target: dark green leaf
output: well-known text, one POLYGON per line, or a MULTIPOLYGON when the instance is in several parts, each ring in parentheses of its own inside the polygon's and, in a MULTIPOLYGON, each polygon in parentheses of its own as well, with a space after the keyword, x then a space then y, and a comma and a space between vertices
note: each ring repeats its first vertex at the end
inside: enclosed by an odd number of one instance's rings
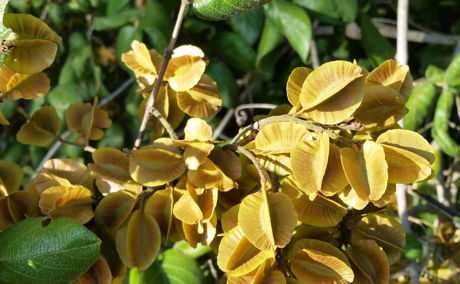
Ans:
POLYGON ((149 38, 151 42, 150 43, 149 48, 153 48, 162 53, 169 43, 169 39, 171 35, 173 24, 172 20, 169 16, 167 9, 163 5, 165 4, 160 4, 161 1, 149 2, 145 7, 145 13, 140 19, 139 26, 139 30, 144 30, 149 38), (156 17, 152 17, 153 14, 156 17))
POLYGON ((443 152, 450 156, 460 158, 460 147, 458 143, 450 136, 449 131, 448 124, 453 106, 455 102, 455 97, 458 96, 458 92, 453 88, 445 88, 442 92, 437 102, 434 116, 434 120, 432 129, 431 133, 434 139, 439 146, 443 152))
MULTIPOLYGON (((131 44, 133 40, 142 40, 142 34, 140 30, 132 26, 128 25, 120 29, 120 30, 117 37, 116 44, 116 57, 119 61, 120 60, 122 53, 129 51, 131 48, 131 44)), ((126 66, 122 63, 121 64, 122 66, 126 66)))
POLYGON ((46 96, 50 104, 55 107, 58 113, 61 113, 66 110, 71 104, 83 101, 81 89, 78 85, 71 83, 62 84, 57 86, 51 90, 49 94, 46 96))
POLYGON ((98 31, 105 30, 114 29, 126 24, 137 17, 141 16, 144 10, 138 9, 130 9, 121 12, 114 15, 103 17, 96 17, 93 22, 93 26, 94 30, 98 31))
POLYGON ((99 255, 99 239, 84 226, 70 219, 62 218, 52 221, 47 225, 42 224, 43 218, 30 218, 10 227, 6 230, 0 233, 0 283, 8 283, 49 284, 68 283, 82 273, 86 272, 99 255))
POLYGON ((459 53, 452 61, 448 67, 445 74, 445 79, 448 85, 452 87, 456 87, 460 86, 460 55, 459 53))
POLYGON ((221 98, 222 98, 224 107, 231 108, 235 107, 239 103, 238 88, 235 78, 231 69, 225 64, 217 60, 213 60, 207 67, 206 72, 217 84, 221 98))
POLYGON ((229 32, 222 32, 218 33, 214 39, 213 47, 215 51, 226 63, 242 70, 246 71, 250 70, 254 68, 256 54, 250 45, 246 41, 246 40, 237 34, 229 32))
POLYGON ((326 21, 333 23, 337 23, 339 19, 345 22, 350 22, 354 20, 356 16, 358 9, 358 4, 356 0, 295 0, 294 2, 299 5, 308 9, 319 16, 320 19, 326 21))
POLYGON ((244 13, 232 16, 229 19, 230 24, 235 32, 236 32, 244 38, 245 38, 248 43, 252 45, 256 42, 260 35, 262 30, 264 21, 263 10, 262 8, 258 8, 244 13))
POLYGON ((367 15, 363 14, 361 19, 362 39, 362 43, 365 50, 373 67, 377 66, 387 59, 393 58, 395 55, 395 50, 392 44, 384 37, 380 34, 378 30, 373 23, 372 23, 367 15))
POLYGON ((108 16, 114 15, 120 11, 125 7, 126 7, 129 2, 129 0, 109 0, 107 4, 106 16, 107 15, 108 16))
POLYGON ((292 47, 300 57, 304 63, 306 63, 309 52, 312 33, 312 28, 310 19, 307 13, 300 7, 284 0, 274 0, 269 4, 267 4, 268 14, 288 40, 292 47))
POLYGON ((428 82, 422 85, 414 87, 408 101, 407 100, 406 106, 409 110, 407 114, 404 118, 404 128, 409 130, 416 131, 422 127, 425 120, 430 110, 436 95, 436 88, 434 84, 430 82, 428 82))
POLYGON ((407 259, 414 260, 419 260, 423 255, 423 247, 422 245, 413 234, 409 234, 407 236, 406 234, 406 239, 404 251, 404 255, 407 259))
POLYGON ((136 269, 131 270, 129 279, 131 284, 150 284, 154 278, 156 283, 169 284, 203 284, 203 273, 195 259, 179 250, 169 249, 164 252, 148 269, 142 272, 136 269))
POLYGON ((274 22, 268 17, 266 17, 264 28, 261 38, 259 42, 258 48, 257 52, 256 65, 259 69, 265 70, 267 66, 274 63, 274 59, 266 57, 276 48, 282 39, 282 34, 280 30, 274 22))

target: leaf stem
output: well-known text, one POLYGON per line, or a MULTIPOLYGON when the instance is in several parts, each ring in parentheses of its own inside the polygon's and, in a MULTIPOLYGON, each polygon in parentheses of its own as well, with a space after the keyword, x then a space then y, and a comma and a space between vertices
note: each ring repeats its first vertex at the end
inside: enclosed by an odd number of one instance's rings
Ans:
POLYGON ((148 100, 146 106, 140 128, 139 129, 138 135, 134 143, 133 149, 138 149, 141 144, 146 131, 146 128, 149 120, 152 115, 152 109, 161 86, 167 67, 172 56, 174 47, 178 37, 180 29, 188 7, 194 0, 182 0, 180 8, 177 16, 176 21, 173 32, 171 36, 169 44, 166 50, 165 49, 163 60, 158 77, 155 82, 154 88, 151 95, 148 100))

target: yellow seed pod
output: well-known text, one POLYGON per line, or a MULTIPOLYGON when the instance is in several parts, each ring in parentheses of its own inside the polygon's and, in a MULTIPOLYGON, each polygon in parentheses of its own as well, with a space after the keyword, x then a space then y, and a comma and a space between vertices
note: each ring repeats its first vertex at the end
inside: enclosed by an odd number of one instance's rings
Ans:
POLYGON ((137 268, 140 270, 145 270, 151 265, 159 253, 161 245, 161 234, 159 226, 153 217, 139 210, 135 210, 129 219, 116 233, 116 249, 121 259, 125 265, 131 268, 137 268))
POLYGON ((113 231, 123 224, 130 214, 134 207, 136 203, 136 196, 132 192, 125 190, 121 190, 116 192, 111 193, 106 196, 100 201, 95 210, 95 220, 98 225, 106 226, 109 230, 113 231))

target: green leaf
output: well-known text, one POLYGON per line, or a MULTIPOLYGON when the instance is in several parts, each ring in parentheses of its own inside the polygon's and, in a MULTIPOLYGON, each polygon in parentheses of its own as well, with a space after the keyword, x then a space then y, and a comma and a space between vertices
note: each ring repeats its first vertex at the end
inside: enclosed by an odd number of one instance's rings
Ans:
POLYGON ((338 20, 341 20, 345 22, 349 22, 353 21, 356 17, 358 9, 358 5, 357 0, 294 0, 294 4, 295 3, 310 10, 315 14, 322 20, 332 23, 338 23, 338 20))
POLYGON ((434 84, 430 82, 428 82, 422 85, 416 86, 412 89, 410 97, 406 104, 409 111, 404 118, 404 128, 409 130, 416 131, 422 127, 425 120, 430 110, 436 95, 436 88, 434 84))
POLYGON ((151 42, 149 48, 153 48, 161 52, 167 47, 174 23, 171 20, 170 14, 166 8, 164 7, 165 3, 158 3, 164 1, 150 1, 145 7, 145 11, 144 15, 140 18, 139 25, 139 30, 144 30, 151 42), (152 15, 156 15, 153 18, 152 15))
POLYGON ((419 260, 423 255, 423 247, 422 245, 413 234, 406 234, 406 239, 404 251, 404 255, 407 259, 414 260, 419 260))
POLYGON ((93 22, 93 26, 95 31, 108 30, 117 28, 126 24, 132 20, 142 15, 144 11, 141 9, 129 9, 124 11, 123 11, 114 15, 103 17, 96 17, 93 22))
POLYGON ((442 92, 437 102, 434 117, 433 125, 431 133, 434 139, 439 146, 443 152, 450 156, 458 158, 460 157, 460 147, 456 140, 455 140, 450 136, 447 121, 451 120, 450 119, 452 109, 455 102, 455 97, 458 96, 458 92, 455 88, 446 87, 442 92))
POLYGON ((438 67, 434 65, 430 65, 426 68, 425 73, 425 77, 431 82, 436 83, 440 83, 444 81, 445 73, 445 71, 438 67))
POLYGON ((460 55, 459 53, 452 61, 448 67, 445 74, 445 80, 449 86, 453 87, 457 87, 460 86, 460 55))
POLYGON ((47 226, 43 218, 29 218, 12 226, 0 233, 0 282, 5 283, 56 284, 69 282, 88 270, 99 255, 100 241, 94 234, 85 227, 71 219, 61 218, 51 221, 47 226))
POLYGON ((224 107, 231 108, 235 107, 239 104, 238 87, 233 72, 227 65, 222 62, 218 60, 213 60, 207 67, 206 73, 216 82, 219 90, 219 93, 222 99, 224 107))
MULTIPOLYGON (((116 58, 119 59, 121 58, 122 53, 126 52, 131 49, 130 48, 131 44, 133 40, 137 40, 141 41, 142 39, 142 32, 138 29, 133 26, 129 25, 127 25, 120 29, 116 40, 116 58)), ((126 68, 126 66, 120 61, 120 65, 126 68)))
POLYGON ((244 13, 232 16, 229 18, 229 22, 233 30, 241 36, 246 39, 246 40, 251 46, 256 42, 260 35, 262 30, 264 21, 263 9, 259 8, 244 13))
POLYGON ((387 59, 394 58, 395 53, 395 49, 391 43, 384 37, 380 33, 373 23, 372 23, 367 15, 363 14, 361 19, 362 39, 362 43, 365 50, 373 67, 377 66, 387 59))
POLYGON ((150 284, 154 278, 155 283, 174 284, 203 284, 203 273, 195 259, 179 250, 169 249, 164 252, 146 271, 140 271, 137 269, 132 269, 129 276, 129 284, 150 284))
POLYGON ((220 32, 215 36, 213 46, 214 50, 226 63, 242 70, 247 71, 253 69, 255 64, 255 59, 256 55, 254 51, 250 45, 246 41, 246 40, 237 34, 229 32, 220 32))
POLYGON ((224 20, 230 16, 242 13, 261 6, 271 0, 195 0, 193 3, 193 7, 196 14, 200 17, 207 20, 213 20, 215 21, 224 20))
POLYGON ((292 3, 282 0, 274 0, 269 4, 267 6, 268 14, 288 40, 292 47, 300 57, 303 62, 306 63, 309 52, 312 33, 312 27, 310 19, 307 13, 303 9, 292 3))
POLYGON ((119 12, 125 7, 128 5, 129 1, 130 0, 109 0, 107 4, 107 6, 106 15, 109 16, 114 15, 119 12))
POLYGON ((191 247, 189 243, 183 240, 175 243, 173 249, 178 250, 195 259, 197 259, 207 254, 213 250, 208 246, 204 246, 200 244, 198 244, 196 248, 191 247))
POLYGON ((264 70, 269 66, 275 62, 272 58, 268 58, 268 56, 278 45, 282 39, 282 34, 280 30, 277 26, 275 22, 268 17, 266 17, 264 27, 261 38, 259 42, 258 48, 257 52, 256 63, 257 68, 264 70))
POLYGON ((71 104, 83 101, 82 95, 82 91, 80 86, 73 83, 64 83, 66 84, 61 84, 53 88, 47 96, 48 101, 52 106, 56 108, 56 111, 60 114, 68 108, 71 104))

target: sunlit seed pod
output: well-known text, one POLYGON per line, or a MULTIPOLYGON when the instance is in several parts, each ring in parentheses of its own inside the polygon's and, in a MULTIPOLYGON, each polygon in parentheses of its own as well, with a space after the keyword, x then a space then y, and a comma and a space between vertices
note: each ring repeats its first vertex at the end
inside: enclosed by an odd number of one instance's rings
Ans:
POLYGON ((99 140, 103 137, 104 133, 102 129, 110 127, 112 123, 108 116, 107 112, 104 110, 96 107, 97 103, 96 100, 92 105, 89 103, 77 103, 70 105, 66 113, 66 120, 67 124, 70 129, 78 134, 77 139, 78 143, 87 144, 91 140, 99 140))
POLYGON ((68 187, 60 186, 54 186, 44 190, 40 197, 39 206, 43 214, 47 215, 54 219, 60 217, 66 217, 74 220, 82 224, 84 224, 91 220, 94 216, 92 205, 94 201, 92 198, 92 192, 88 189, 82 186, 72 186, 68 187))
POLYGON ((237 277, 233 277, 229 276, 226 284, 263 284, 261 283, 267 284, 266 280, 268 280, 271 278, 275 278, 277 273, 275 273, 274 277, 269 276, 270 272, 275 271, 271 269, 275 262, 274 258, 270 258, 265 261, 252 271, 244 275, 237 277))
POLYGON ((100 201, 95 210, 95 220, 98 225, 106 226, 109 230, 114 231, 125 222, 128 217, 133 209, 136 203, 136 196, 132 193, 125 190, 121 190, 107 195, 100 201))
POLYGON ((305 81, 308 76, 313 70, 309 68, 305 67, 298 67, 294 69, 293 70, 290 75, 287 82, 286 89, 288 99, 292 106, 295 107, 299 106, 300 108, 300 103, 299 99, 302 89, 302 87, 305 81))
POLYGON ((385 284, 389 282, 390 274, 390 268, 387 257, 385 253, 374 240, 368 239, 364 239, 355 242, 351 244, 351 246, 346 249, 346 253, 348 257, 356 266, 360 272, 364 274, 367 278, 371 280, 371 283, 378 284, 385 284))
POLYGON ((290 170, 291 160, 289 154, 261 154, 259 155, 255 154, 257 161, 263 168, 272 173, 274 173, 280 176, 285 176, 291 174, 291 168, 290 170))
POLYGON ((49 92, 50 88, 50 81, 45 73, 27 74, 17 73, 10 69, 7 65, 0 66, 0 90, 1 94, 0 97, 3 98, 12 100, 25 99, 34 99, 40 97, 49 92))
POLYGON ((253 245, 262 250, 269 250, 278 247, 285 247, 289 242, 292 236, 293 231, 297 224, 297 215, 294 207, 288 196, 283 193, 258 192, 247 196, 242 200, 238 215, 238 225, 244 233, 246 237, 253 245))
POLYGON ((234 180, 239 179, 242 174, 242 168, 238 156, 234 152, 229 150, 225 150, 220 147, 214 147, 209 156, 209 159, 218 167, 222 170, 225 175, 234 180))
POLYGON ((186 171, 186 166, 181 155, 167 150, 146 148, 141 148, 138 150, 133 150, 129 156, 129 171, 132 179, 137 182, 146 186, 158 186, 163 185, 181 176, 186 171))
POLYGON ((221 220, 221 225, 224 232, 226 233, 228 232, 235 227, 238 226, 238 215, 240 204, 236 204, 236 205, 232 207, 223 213, 220 222, 221 220))
POLYGON ((265 126, 260 129, 255 139, 255 146, 253 152, 257 154, 290 154, 292 149, 299 143, 303 141, 309 133, 306 128, 300 125, 288 122, 280 122, 276 123, 272 123, 265 126))
POLYGON ((291 151, 291 166, 294 178, 296 182, 304 193, 308 195, 316 193, 321 190, 324 176, 326 172, 329 154, 329 149, 330 145, 329 141, 329 137, 325 132, 319 135, 318 140, 305 141, 299 144, 291 151))
POLYGON ((10 161, 0 160, 0 197, 6 196, 18 190, 23 180, 24 174, 21 168, 16 164, 10 161))
POLYGON ((6 60, 5 64, 16 72, 29 74, 38 73, 51 65, 54 61, 61 38, 41 20, 29 14, 4 14, 3 23, 6 28, 12 29, 14 33, 18 34, 18 38, 15 43, 15 47, 11 51, 6 60))
POLYGON ((325 173, 323 179, 321 187, 320 192, 326 196, 332 196, 344 190, 349 183, 347 179, 344 171, 342 165, 340 157, 340 148, 334 144, 330 142, 329 149, 329 153, 327 165, 325 173))
POLYGON ((222 170, 213 163, 210 159, 206 158, 204 162, 201 164, 197 170, 189 170, 187 174, 188 180, 195 186, 201 188, 216 188, 220 191, 228 191, 234 188, 237 188, 237 184, 230 178, 224 174, 222 170))
POLYGON ((341 192, 338 195, 342 202, 343 202, 349 206, 357 210, 361 210, 365 208, 369 203, 369 199, 361 199, 358 195, 355 189, 350 186, 346 188, 341 192))
POLYGON ((187 91, 197 85, 204 73, 207 64, 205 60, 203 51, 198 47, 191 45, 183 45, 174 49, 172 57, 166 70, 165 77, 172 89, 178 92, 183 91, 187 91))
POLYGON ((189 193, 190 192, 185 192, 181 197, 174 205, 173 212, 174 216, 186 224, 192 225, 196 224, 202 220, 203 220, 203 214, 199 206, 189 193))
POLYGON ((297 278, 308 283, 322 283, 327 284, 352 282, 354 278, 354 273, 348 260, 343 252, 329 243, 312 239, 303 239, 295 243, 290 252, 290 256, 291 270, 297 278))
POLYGON ((46 189, 52 186, 62 185, 60 186, 81 185, 89 189, 93 188, 93 180, 87 167, 81 163, 71 159, 51 159, 46 161, 38 175, 34 178, 34 182, 37 193, 41 194, 46 189))
POLYGON ((127 67, 133 71, 137 80, 142 83, 141 86, 143 88, 153 84, 158 75, 157 71, 159 66, 156 66, 155 62, 157 61, 161 62, 162 60, 161 56, 154 50, 148 50, 146 45, 136 40, 131 43, 132 50, 122 54, 121 58, 127 67))
POLYGON ((208 245, 212 242, 216 235, 216 231, 217 219, 216 215, 213 215, 211 219, 203 221, 193 225, 190 225, 182 222, 182 228, 184 236, 187 241, 191 246, 195 248, 199 243, 202 245, 208 245))
POLYGON ((203 118, 212 116, 219 108, 222 104, 221 98, 219 97, 218 90, 216 83, 209 77, 207 75, 203 75, 201 79, 196 86, 190 89, 185 91, 177 92, 177 100, 179 108, 190 116, 203 118))
POLYGON ((368 131, 374 131, 383 129, 398 122, 409 111, 404 105, 404 98, 396 91, 389 87, 377 86, 372 86, 370 87, 366 87, 364 98, 359 108, 354 112, 355 122, 360 124, 368 131))
POLYGON ((385 161, 385 156, 383 147, 378 143, 371 141, 366 141, 360 150, 346 147, 341 149, 340 153, 342 164, 346 177, 360 199, 365 201, 368 200, 377 200, 381 198, 387 188, 388 176, 387 171, 388 167, 385 161))
POLYGON ((159 252, 161 245, 161 234, 159 226, 153 217, 139 210, 135 210, 122 227, 119 228, 116 234, 116 249, 121 259, 125 265, 131 268, 135 267, 141 270, 145 270, 153 263, 159 252))
POLYGON ((352 231, 352 242, 364 239, 373 239, 381 246, 387 255, 390 265, 396 262, 400 256, 405 244, 405 234, 401 224, 393 217, 375 213, 364 216, 361 220, 356 223, 351 223, 348 225, 352 231))
POLYGON ((394 59, 389 59, 381 64, 371 72, 370 72, 366 78, 366 86, 373 86, 378 85, 382 86, 389 87, 400 93, 403 97, 406 102, 411 92, 413 79, 410 73, 409 67, 406 65, 402 65, 394 59))
POLYGON ((167 187, 164 189, 155 191, 152 196, 147 199, 144 206, 144 210, 145 214, 152 216, 157 222, 160 228, 162 235, 164 238, 168 237, 173 225, 173 216, 174 194, 174 189, 171 187, 167 187))
POLYGON ((92 155, 94 163, 88 164, 88 167, 96 180, 96 184, 101 193, 105 195, 111 192, 115 192, 121 190, 128 190, 138 194, 142 190, 142 186, 132 180, 129 171, 129 160, 128 155, 117 149, 111 148, 99 148, 92 155))
POLYGON ((232 277, 236 277, 244 275, 254 270, 267 260, 274 258, 275 254, 274 250, 260 250, 251 244, 251 243, 245 236, 239 227, 235 227, 231 231, 227 233, 221 241, 218 252, 217 259, 218 267, 232 277))
POLYGON ((22 125, 20 129, 17 133, 16 138, 20 143, 25 144, 39 146, 43 147, 47 146, 56 139, 56 134, 60 131, 62 123, 54 108, 50 106, 46 106, 36 111, 34 114, 33 114, 28 122, 22 125))
POLYGON ((359 107, 364 95, 364 83, 363 68, 354 63, 343 61, 333 61, 324 64, 310 73, 303 85, 299 99, 303 109, 298 114, 305 118, 311 119, 316 122, 324 124, 335 124, 341 122, 350 117, 353 112, 359 107))
POLYGON ((100 256, 87 272, 81 275, 77 279, 77 283, 82 284, 112 284, 113 277, 109 267, 104 257, 100 256))
POLYGON ((182 111, 178 104, 178 97, 177 92, 176 92, 169 87, 167 91, 168 92, 169 106, 168 115, 167 119, 173 129, 175 129, 180 125, 183 120, 185 116, 185 112, 182 111))

